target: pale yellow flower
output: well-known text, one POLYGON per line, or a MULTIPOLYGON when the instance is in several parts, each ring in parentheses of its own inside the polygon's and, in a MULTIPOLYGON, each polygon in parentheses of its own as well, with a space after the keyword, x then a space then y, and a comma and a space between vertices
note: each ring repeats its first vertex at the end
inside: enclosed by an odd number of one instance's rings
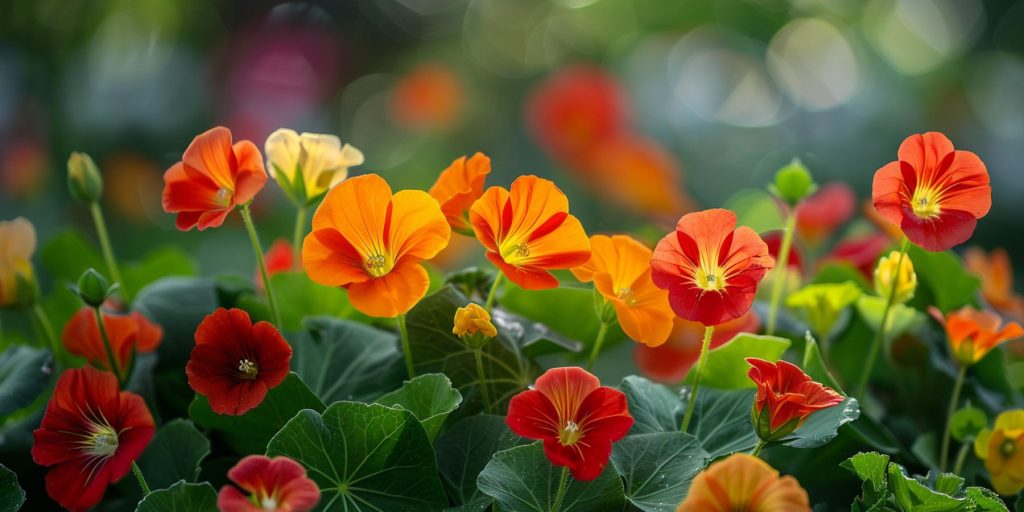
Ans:
POLYGON ((359 150, 348 144, 343 145, 338 137, 327 134, 297 133, 293 130, 281 128, 277 130, 269 136, 265 144, 266 166, 271 175, 293 199, 302 204, 306 204, 319 198, 331 188, 347 178, 349 168, 364 163, 364 156, 359 150))

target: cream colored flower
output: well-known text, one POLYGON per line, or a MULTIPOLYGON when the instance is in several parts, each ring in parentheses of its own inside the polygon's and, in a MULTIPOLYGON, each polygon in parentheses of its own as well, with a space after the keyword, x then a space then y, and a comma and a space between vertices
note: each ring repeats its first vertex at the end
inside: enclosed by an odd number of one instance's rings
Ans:
POLYGON ((7 306, 16 303, 19 297, 19 276, 22 282, 33 282, 33 272, 31 264, 31 258, 36 249, 37 242, 36 233, 33 225, 22 216, 10 221, 0 221, 0 306, 7 306))
POLYGON ((317 199, 348 176, 348 168, 364 163, 364 156, 359 150, 348 144, 342 144, 339 138, 333 135, 305 133, 297 134, 294 130, 281 128, 277 130, 269 136, 265 144, 265 152, 267 159, 267 168, 271 175, 293 199, 303 204, 317 199))

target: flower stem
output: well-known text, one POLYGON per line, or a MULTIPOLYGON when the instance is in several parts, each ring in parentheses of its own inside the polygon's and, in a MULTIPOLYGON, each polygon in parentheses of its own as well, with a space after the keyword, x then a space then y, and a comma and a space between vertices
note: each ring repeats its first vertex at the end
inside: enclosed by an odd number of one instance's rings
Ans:
POLYGON ((54 361, 58 371, 63 358, 63 354, 56 338, 52 325, 41 306, 37 302, 32 305, 32 310, 33 314, 40 325, 54 358, 54 361))
POLYGON ((951 432, 951 420, 956 411, 967 369, 967 365, 961 365, 956 379, 954 385, 947 413, 945 427, 943 435, 940 457, 939 469, 944 472, 947 466, 951 432))
POLYGON ((587 368, 588 370, 592 368, 598 356, 610 325, 606 322, 602 321, 593 347, 590 356, 587 368))
POLYGON ((138 482, 144 496, 148 495, 151 491, 140 469, 137 464, 133 461, 131 465, 132 471, 134 475, 138 482))
POLYGON ((409 379, 416 377, 410 343, 406 323, 406 318, 404 314, 400 314, 397 318, 399 327, 403 354, 409 379))
POLYGON ((122 278, 115 258, 113 252, 101 207, 98 202, 94 202, 89 205, 104 258, 110 275, 114 281, 120 284, 122 293, 126 302, 130 303, 131 299, 131 294, 122 278))
POLYGON ((256 256, 257 262, 267 297, 271 315, 277 328, 282 329, 283 325, 277 309, 263 253, 256 229, 252 220, 248 202, 239 210, 246 227, 256 256))
POLYGON ((567 488, 569 472, 568 468, 563 465, 558 489, 555 496, 555 499, 550 512, 560 512, 562 502, 567 488))
POLYGON ((491 311, 499 285, 504 276, 504 274, 499 271, 496 275, 493 282, 486 300, 484 308, 489 312, 491 311))
POLYGON ((885 338, 889 317, 895 297, 901 268, 903 259, 906 255, 910 241, 904 237, 900 251, 900 255, 896 265, 896 270, 893 274, 890 285, 890 292, 885 306, 880 324, 864 365, 855 395, 858 400, 862 402, 873 368, 874 364, 885 338))
POLYGON ((969 442, 964 442, 961 446, 955 463, 953 473, 959 475, 962 473, 964 463, 965 463, 967 455, 970 450, 973 443, 969 442))
POLYGON ((705 331, 692 391, 686 409, 683 421, 681 427, 681 432, 687 432, 690 422, 700 387, 702 376, 706 366, 710 343, 714 330, 714 326, 707 326, 705 331))
POLYGON ((787 272, 789 256, 794 236, 796 219, 795 212, 790 211, 787 217, 783 235, 783 238, 776 263, 772 287, 769 312, 766 330, 766 334, 773 335, 776 327, 777 316, 779 303, 781 299, 787 272))
POLYGON ((485 412, 489 413, 491 412, 492 404, 490 396, 489 387, 485 378, 485 374, 482 356, 482 348, 476 348, 474 351, 476 365, 478 385, 480 390, 485 412))
POLYGON ((297 206, 296 219, 292 241, 293 257, 293 269, 298 270, 301 266, 302 241, 305 234, 306 226, 307 207, 305 205, 297 206))
POLYGON ((754 448, 751 452, 750 455, 758 458, 761 451, 767 444, 766 442, 759 438, 754 448))
POLYGON ((102 320, 102 315, 100 307, 94 307, 94 312, 101 337, 111 370, 117 378, 120 385, 124 386, 127 376, 122 377, 115 355, 112 349, 104 322, 102 320))

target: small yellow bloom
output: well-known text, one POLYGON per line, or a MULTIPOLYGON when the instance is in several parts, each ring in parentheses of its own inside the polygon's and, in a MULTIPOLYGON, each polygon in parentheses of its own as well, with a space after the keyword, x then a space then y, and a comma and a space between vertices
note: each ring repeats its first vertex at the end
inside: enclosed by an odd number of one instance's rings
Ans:
POLYGON ((879 261, 874 274, 874 283, 876 291, 880 297, 888 298, 892 290, 893 277, 899 264, 899 271, 895 288, 894 303, 900 304, 905 303, 913 298, 917 283, 917 278, 910 256, 905 254, 901 256, 900 251, 892 251, 888 256, 882 257, 879 261))
POLYGON ((29 303, 33 297, 34 275, 31 263, 31 258, 35 251, 37 242, 34 226, 22 216, 10 221, 0 221, 0 306, 6 306, 29 303))
POLYGON ((348 168, 364 163, 364 156, 359 150, 348 144, 342 144, 339 138, 333 135, 304 133, 300 135, 293 130, 281 128, 271 134, 264 145, 267 159, 267 169, 289 195, 300 204, 306 204, 317 199, 348 176, 348 168))
POLYGON ((1001 413, 997 418, 993 429, 986 429, 979 433, 974 443, 975 454, 985 462, 986 469, 989 471, 994 489, 1002 495, 1014 495, 1024 489, 1024 410, 1019 409, 1001 413))
POLYGON ((456 312, 454 321, 453 334, 465 338, 479 333, 488 338, 492 338, 498 335, 495 327, 491 322, 491 317, 487 310, 474 303, 471 303, 464 307, 459 307, 456 312))

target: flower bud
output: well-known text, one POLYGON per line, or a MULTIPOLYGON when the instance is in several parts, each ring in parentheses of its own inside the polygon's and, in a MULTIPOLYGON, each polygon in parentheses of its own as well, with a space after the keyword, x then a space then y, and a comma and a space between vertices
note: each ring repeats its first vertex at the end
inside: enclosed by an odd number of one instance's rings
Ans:
POLYGON ((794 158, 790 163, 777 171, 774 183, 768 185, 769 191, 774 195, 791 206, 798 204, 801 200, 815 192, 817 188, 809 171, 799 159, 794 158))
POLYGON ((843 397, 833 390, 814 381, 797 366, 785 361, 771 362, 755 358, 746 358, 747 363, 752 366, 747 375, 756 384, 757 390, 752 408, 752 421, 758 436, 764 442, 777 441, 789 435, 803 424, 811 414, 817 411, 838 405, 843 401, 843 397))
POLYGON ((895 294, 893 298, 894 303, 903 304, 913 298, 917 283, 917 279, 910 256, 896 251, 892 251, 888 256, 882 257, 879 261, 874 274, 874 286, 879 296, 887 299, 893 291, 892 285, 894 276, 897 272, 897 265, 899 265, 898 275, 896 279, 895 294))
POLYGON ((98 169, 91 157, 87 153, 77 152, 72 152, 67 163, 68 173, 68 185, 70 193, 75 200, 87 204, 91 204, 97 201, 101 196, 103 187, 103 181, 98 169))
POLYGON ((474 303, 470 303, 466 306, 457 308, 454 320, 453 334, 458 335, 469 348, 476 350, 480 348, 497 335, 496 327, 491 322, 491 317, 487 310, 474 303))
POLYGON ((105 301, 117 288, 117 284, 110 286, 108 280, 101 274, 94 269, 90 268, 80 277, 76 287, 72 287, 72 291, 76 293, 85 304, 91 307, 97 308, 101 306, 105 301))

